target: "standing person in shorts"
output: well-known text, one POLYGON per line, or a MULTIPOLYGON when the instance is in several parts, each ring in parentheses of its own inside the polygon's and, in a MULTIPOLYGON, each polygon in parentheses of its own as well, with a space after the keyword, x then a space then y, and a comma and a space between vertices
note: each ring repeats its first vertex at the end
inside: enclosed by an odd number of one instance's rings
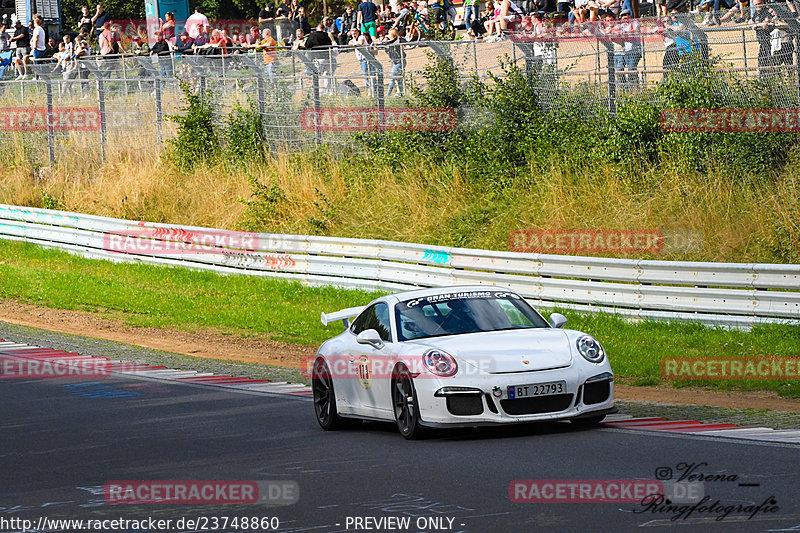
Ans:
POLYGON ((655 0, 656 14, 657 18, 664 18, 667 14, 667 0, 655 0))
POLYGON ((16 80, 21 80, 27 76, 27 65, 25 62, 26 58, 29 54, 30 33, 27 27, 23 25, 21 20, 17 19, 15 26, 15 31, 13 37, 9 40, 16 45, 15 58, 15 67, 18 74, 16 80))
POLYGON ((369 34, 373 40, 377 35, 377 17, 378 9, 377 5, 370 0, 365 0, 359 4, 357 19, 360 30, 363 35, 369 34))
POLYGON ((43 22, 43 17, 39 14, 33 14, 34 30, 31 37, 31 47, 34 60, 36 60, 44 58, 47 47, 47 39, 45 30, 42 26, 43 22))

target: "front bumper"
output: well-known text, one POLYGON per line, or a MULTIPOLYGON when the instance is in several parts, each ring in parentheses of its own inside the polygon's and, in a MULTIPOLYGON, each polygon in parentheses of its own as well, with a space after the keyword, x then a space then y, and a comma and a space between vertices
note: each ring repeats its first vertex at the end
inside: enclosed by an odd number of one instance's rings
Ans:
POLYGON ((474 426, 583 418, 615 413, 613 375, 607 365, 598 365, 596 367, 579 371, 572 367, 545 371, 504 374, 488 374, 481 376, 472 376, 468 379, 415 379, 415 384, 422 425, 432 427, 474 426), (565 381, 565 391, 560 394, 514 399, 508 398, 507 387, 551 382, 565 381))

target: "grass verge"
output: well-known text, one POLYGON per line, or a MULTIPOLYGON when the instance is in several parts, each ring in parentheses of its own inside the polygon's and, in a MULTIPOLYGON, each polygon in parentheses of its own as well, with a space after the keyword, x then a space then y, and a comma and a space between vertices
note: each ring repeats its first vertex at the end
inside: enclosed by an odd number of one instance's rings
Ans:
MULTIPOLYGON (((241 275, 220 275, 208 272, 140 264, 122 264, 88 259, 26 243, 0 241, 0 297, 57 309, 91 311, 122 320, 128 325, 192 330, 204 328, 242 337, 258 336, 287 342, 316 345, 337 332, 338 328, 324 328, 319 321, 319 312, 366 304, 377 294, 363 291, 304 286, 298 283, 241 275)), ((711 328, 693 324, 670 324, 658 322, 631 323, 611 315, 589 314, 562 311, 569 319, 569 327, 591 333, 604 344, 620 382, 636 385, 653 385, 661 383, 659 363, 663 357, 754 357, 797 356, 797 347, 800 343, 800 328, 785 326, 758 327, 749 332, 711 328)), ((786 397, 800 397, 800 380, 746 381, 674 382, 675 386, 704 385, 715 390, 770 390, 786 397)))

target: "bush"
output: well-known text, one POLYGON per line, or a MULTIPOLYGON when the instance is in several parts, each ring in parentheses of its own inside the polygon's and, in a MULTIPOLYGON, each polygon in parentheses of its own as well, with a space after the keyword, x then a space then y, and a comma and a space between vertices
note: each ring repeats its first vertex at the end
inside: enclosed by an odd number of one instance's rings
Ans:
POLYGON ((220 143, 216 133, 213 121, 216 106, 212 91, 194 91, 188 82, 181 80, 180 85, 184 100, 183 115, 169 115, 168 119, 178 124, 178 131, 175 138, 169 139, 171 159, 177 167, 183 170, 191 170, 200 163, 212 162, 220 153, 220 143))
POLYGON ((243 160, 256 161, 260 162, 264 160, 266 154, 264 136, 264 126, 261 114, 257 110, 255 102, 251 99, 247 108, 236 103, 231 113, 227 116, 225 132, 225 147, 224 152, 226 157, 234 161, 243 160))

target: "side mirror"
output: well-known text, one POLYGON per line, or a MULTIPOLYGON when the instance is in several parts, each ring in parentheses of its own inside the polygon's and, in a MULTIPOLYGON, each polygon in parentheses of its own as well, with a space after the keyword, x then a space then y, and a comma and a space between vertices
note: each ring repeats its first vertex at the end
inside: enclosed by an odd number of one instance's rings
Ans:
POLYGON ((561 328, 567 324, 567 318, 563 315, 559 313, 552 313, 550 316, 550 324, 552 328, 561 328))
POLYGON ((357 335, 356 339, 356 343, 369 345, 376 349, 379 349, 383 347, 384 343, 379 334, 375 329, 369 329, 363 331, 357 335))

